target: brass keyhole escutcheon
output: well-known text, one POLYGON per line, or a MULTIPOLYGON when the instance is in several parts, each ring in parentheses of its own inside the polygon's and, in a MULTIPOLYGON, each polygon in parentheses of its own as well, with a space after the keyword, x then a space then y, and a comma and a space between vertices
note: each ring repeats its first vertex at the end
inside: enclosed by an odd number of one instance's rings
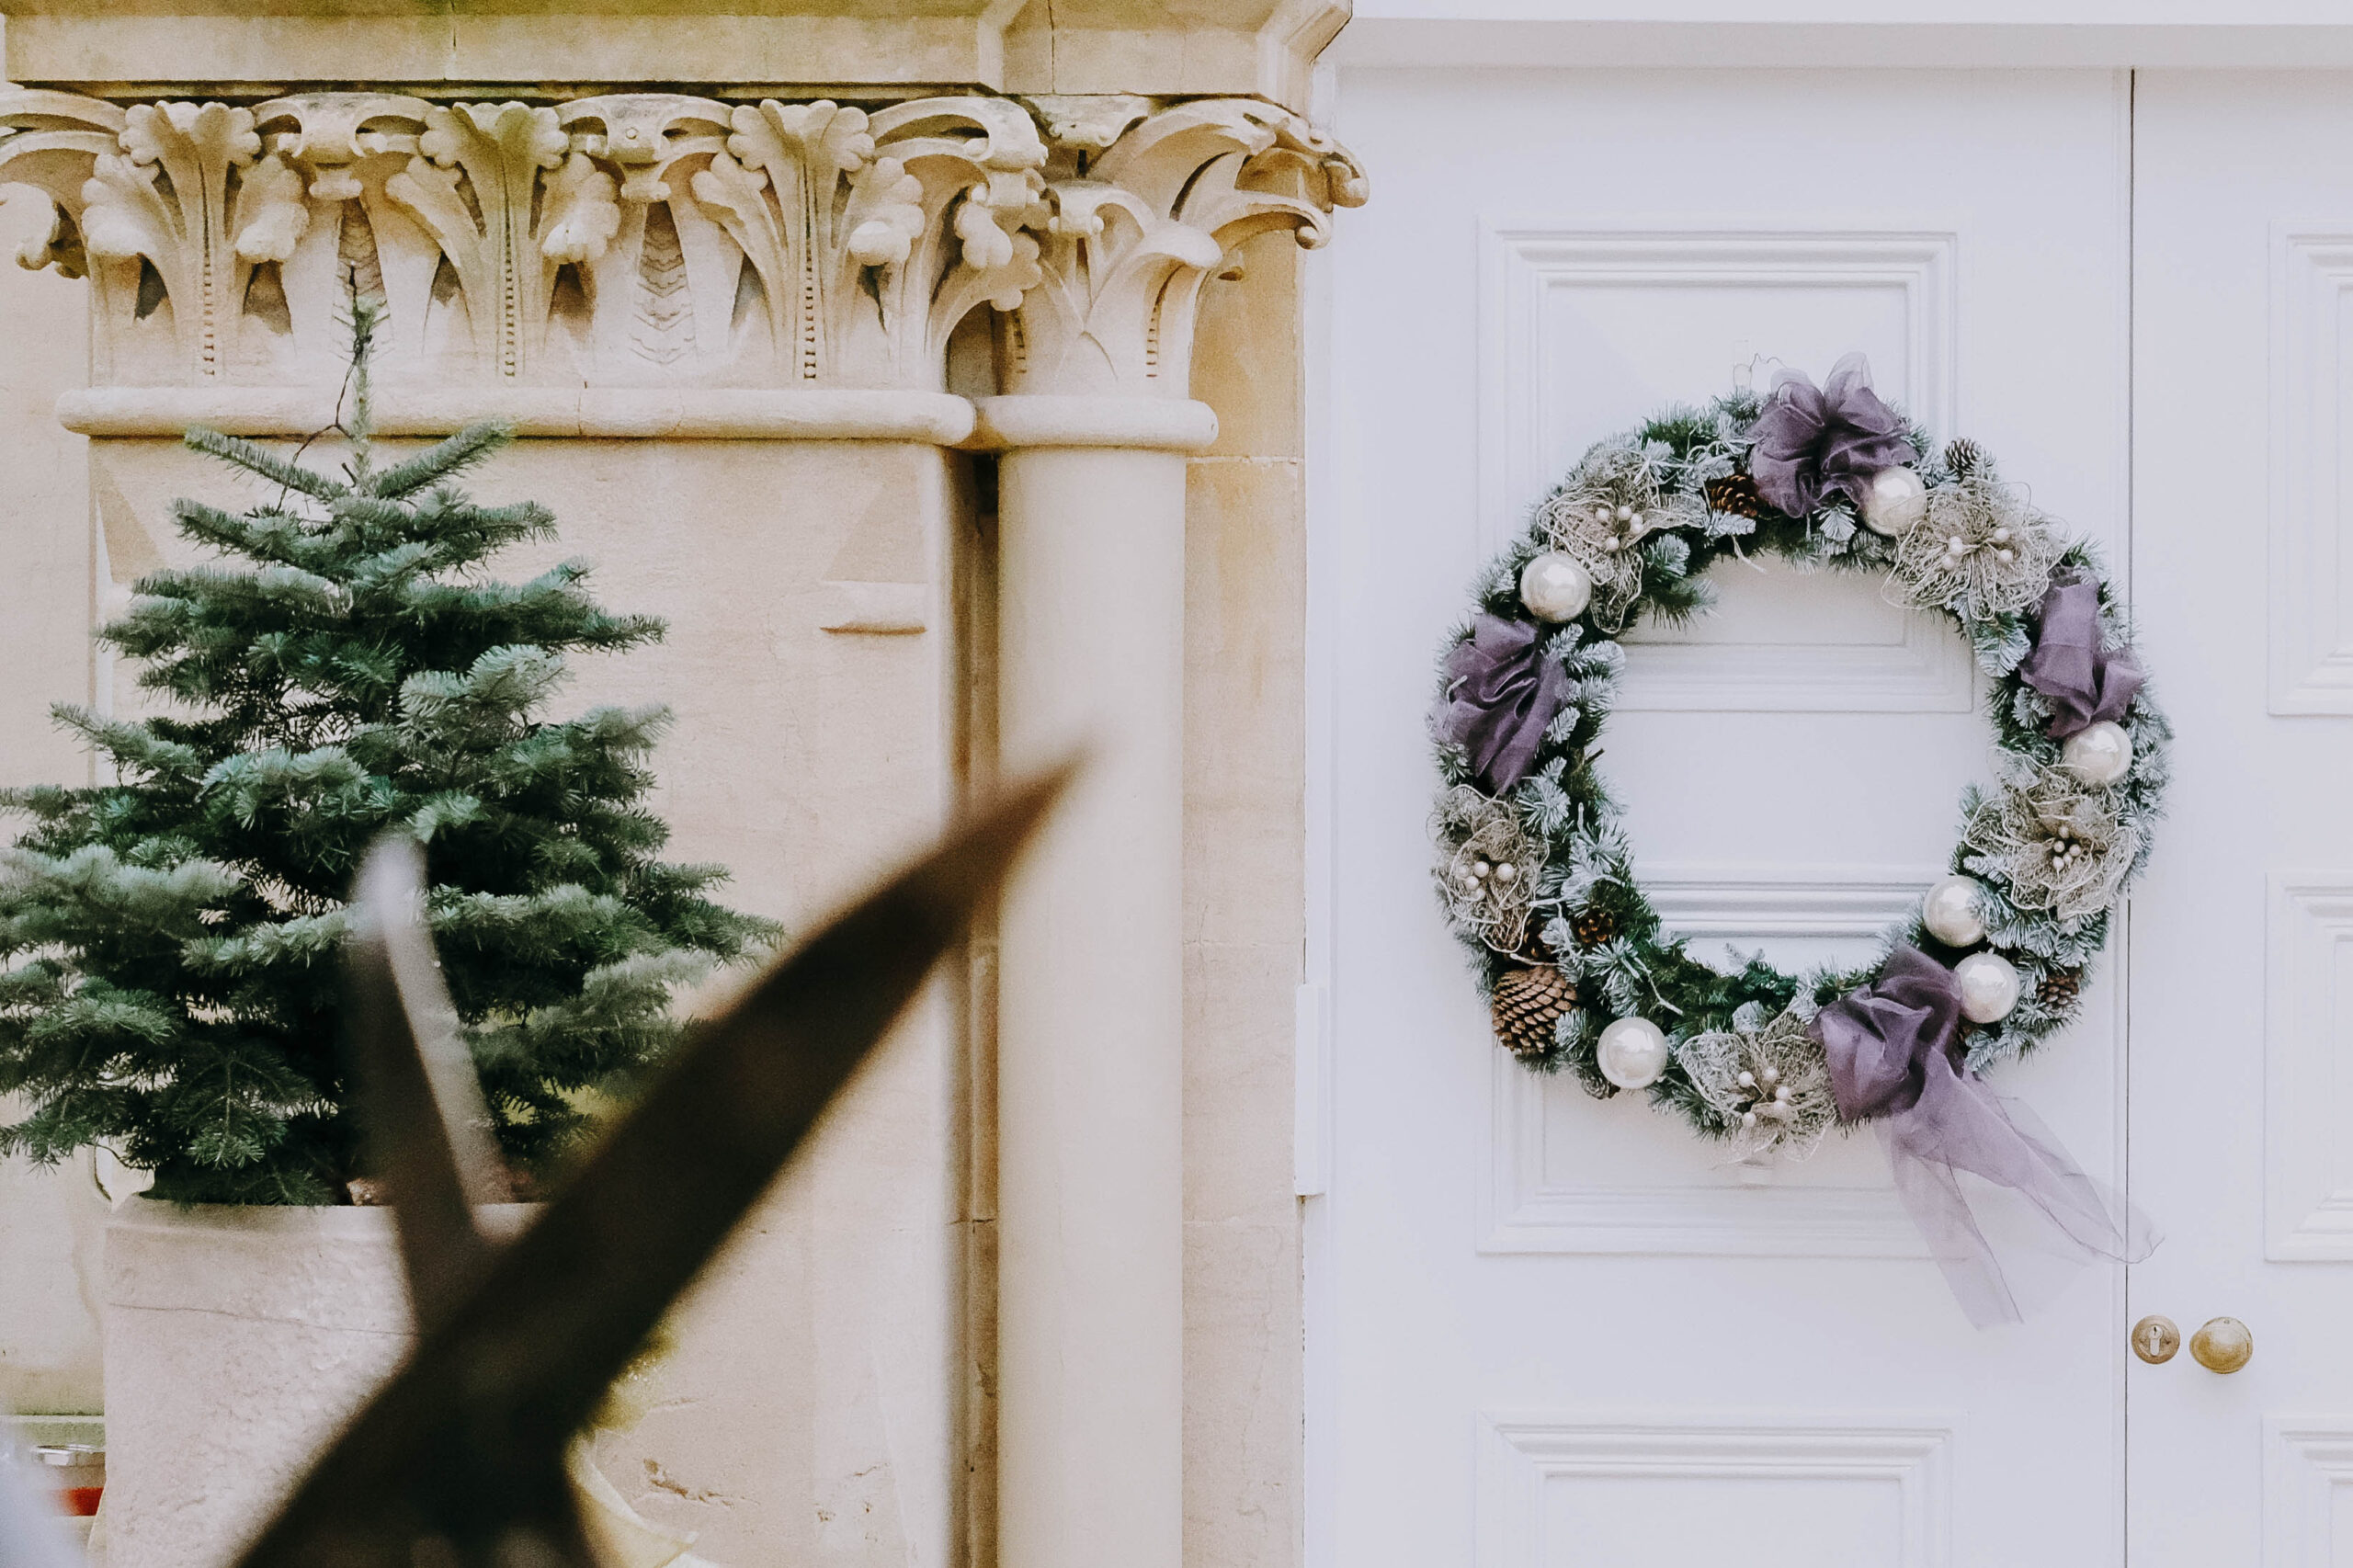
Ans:
POLYGON ((2177 1326, 2164 1315, 2151 1314, 2141 1319, 2131 1329, 2131 1341, 2133 1351, 2145 1364, 2162 1364, 2169 1360, 2177 1353, 2180 1344, 2180 1335, 2177 1326))
POLYGON ((2229 1317, 2217 1317, 2207 1322, 2191 1335, 2190 1351, 2199 1363, 2213 1372, 2223 1374, 2234 1373, 2247 1364, 2253 1354, 2252 1334, 2242 1321, 2229 1317))

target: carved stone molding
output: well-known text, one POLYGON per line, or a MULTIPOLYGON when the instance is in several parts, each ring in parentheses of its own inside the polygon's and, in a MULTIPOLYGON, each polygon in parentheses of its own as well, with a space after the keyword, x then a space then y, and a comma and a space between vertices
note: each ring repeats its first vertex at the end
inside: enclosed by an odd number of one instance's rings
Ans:
POLYGON ((1238 247, 1259 233, 1289 229, 1307 249, 1327 242, 1333 208, 1362 204, 1368 188, 1362 171, 1338 143, 1288 109, 1245 99, 1204 100, 1155 110, 1142 98, 1038 99, 1055 148, 1041 236, 1043 278, 1004 323, 999 371, 1007 392, 1187 396, 1199 292, 1209 278, 1239 276, 1238 247))
POLYGON ((246 106, 181 101, 124 106, 58 91, 0 95, 0 184, 38 187, 56 211, 48 237, 18 259, 92 279, 100 387, 334 388, 341 378, 344 303, 355 288, 387 302, 381 372, 387 390, 494 387, 941 391, 950 334, 983 304, 1000 313, 999 379, 1006 392, 1184 396, 1198 290, 1252 234, 1286 227, 1308 246, 1324 243, 1331 207, 1362 200, 1363 177, 1344 152, 1294 113, 1260 102, 933 97, 869 110, 831 101, 731 103, 672 93, 616 93, 549 105, 357 91, 296 95, 246 106))
POLYGON ((919 6, 865 0, 3 0, 6 81, 139 99, 220 94, 219 83, 256 89, 255 97, 360 82, 429 97, 460 83, 474 97, 515 95, 522 84, 658 82, 729 97, 900 96, 967 91, 1001 95, 1150 92, 1195 97, 1243 94, 1303 108, 1315 60, 1350 16, 1347 0, 1223 0, 1173 7, 1158 0, 926 0, 919 6))

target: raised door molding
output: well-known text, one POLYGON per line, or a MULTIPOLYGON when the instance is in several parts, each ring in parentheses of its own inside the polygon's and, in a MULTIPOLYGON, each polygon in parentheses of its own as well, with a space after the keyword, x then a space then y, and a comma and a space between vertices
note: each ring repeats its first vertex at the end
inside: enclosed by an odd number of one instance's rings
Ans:
POLYGON ((2340 1506, 2353 1487, 2353 1417, 2268 1415, 2264 1419, 2263 1568, 2334 1568, 2353 1553, 2353 1534, 2339 1532, 2340 1506))
POLYGON ((1893 603, 1880 580, 1857 574, 1807 574, 1774 561, 1720 562, 1709 575, 1721 590, 1716 610, 1679 628, 1639 623, 1620 638, 1627 655, 1614 708, 1622 711, 1968 713, 1977 706, 1977 668, 1966 644, 1939 616, 1893 603))
POLYGON ((1683 937, 1699 946, 1717 940, 1754 943, 1765 938, 1874 939, 1914 911, 1927 887, 1944 873, 1934 866, 1813 865, 1787 868, 1748 863, 1660 862, 1643 869, 1643 887, 1668 936, 1683 937))
POLYGON ((1612 1551, 1639 1543, 1643 1562, 1871 1564, 1873 1568, 1949 1568, 1951 1559, 1954 1422, 1942 1415, 1860 1415, 1757 1411, 1665 1415, 1594 1413, 1486 1414, 1480 1417, 1476 1568, 1548 1568, 1566 1562, 1632 1561, 1612 1551))
POLYGON ((2273 1261, 2353 1261, 2353 1141, 2342 1115, 2343 1087, 2353 1056, 2353 988, 2344 983, 2353 963, 2353 871, 2273 872, 2267 916, 2265 1184, 2266 1256, 2273 1261))
MULTIPOLYGON (((1624 427, 1662 403, 1699 400, 1733 385, 1736 361, 1758 377, 1778 355, 1819 376, 1840 348, 1860 345, 1871 353, 1881 388, 1936 436, 1950 432, 1957 409, 1956 235, 1938 230, 1689 228, 1493 223, 1482 230, 1479 506, 1483 544, 1499 549, 1590 441, 1624 427)), ((1825 607, 1822 582, 1802 584, 1813 615, 1777 614, 1791 588, 1782 569, 1768 565, 1766 590, 1688 631, 1636 631, 1619 706, 1629 710, 1962 712, 1974 706, 1974 670, 1965 647, 1929 617, 1880 602, 1870 584, 1841 581, 1825 607)), ((1735 564, 1719 574, 1733 589, 1750 585, 1735 564)))
POLYGON ((1856 324, 1866 312, 1888 318, 1889 347, 1902 355, 1903 367, 1876 363, 1881 390, 1938 437, 1950 433, 1957 410, 1956 234, 1948 231, 1654 226, 1498 222, 1483 225, 1481 239, 1481 517, 1486 543, 1500 546, 1588 440, 1622 427, 1650 410, 1629 407, 1597 428, 1567 428, 1577 422, 1560 403, 1547 333, 1564 308, 1602 296, 1621 306, 1635 290, 1669 291, 1690 305, 1720 294, 1745 337, 1724 337, 1722 355, 1706 360, 1708 381, 1660 391, 1662 401, 1693 401, 1730 388, 1733 361, 1739 348, 1762 358, 1796 351, 1808 324, 1825 318, 1856 324), (1757 296, 1788 306, 1781 323, 1757 296))
MULTIPOLYGON (((1810 1183, 1783 1168, 1729 1165, 1704 1142, 1671 1129, 1701 1179, 1670 1185, 1564 1177, 1555 1170, 1554 1153, 1580 1143, 1578 1121, 1618 1109, 1592 1104, 1572 1079, 1534 1075, 1500 1049, 1494 1051, 1486 1174, 1480 1194, 1480 1251, 1494 1254, 1614 1254, 1797 1257, 1924 1257, 1926 1244, 1885 1178, 1810 1183)), ((1719 941, 1750 949, 1763 941, 1860 941, 1875 939, 1911 910, 1937 870, 1927 867, 1805 867, 1665 863, 1644 869, 1643 881, 1668 935, 1687 937, 1704 958, 1719 941)), ((1876 1172, 1872 1159, 1857 1152, 1855 1164, 1876 1172)))
POLYGON ((2353 712, 2353 565, 2344 547, 2342 471, 2347 457, 2343 347, 2348 289, 2353 289, 2353 233, 2308 232, 2282 227, 2273 233, 2273 281, 2270 326, 2272 480, 2269 536, 2269 710, 2276 714, 2346 714, 2353 712))

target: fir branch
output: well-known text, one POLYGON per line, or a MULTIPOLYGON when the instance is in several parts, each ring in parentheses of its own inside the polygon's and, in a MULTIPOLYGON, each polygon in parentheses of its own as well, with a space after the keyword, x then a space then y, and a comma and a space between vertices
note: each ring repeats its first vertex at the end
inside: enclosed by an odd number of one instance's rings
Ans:
POLYGON ((187 432, 183 443, 190 449, 211 456, 288 490, 296 491, 328 502, 349 493, 350 486, 344 482, 278 457, 255 442, 199 426, 187 432))
POLYGON ((483 461, 513 440, 515 432, 510 421, 483 421, 468 426, 404 461, 371 476, 365 492, 377 498, 400 498, 420 489, 451 480, 483 461))

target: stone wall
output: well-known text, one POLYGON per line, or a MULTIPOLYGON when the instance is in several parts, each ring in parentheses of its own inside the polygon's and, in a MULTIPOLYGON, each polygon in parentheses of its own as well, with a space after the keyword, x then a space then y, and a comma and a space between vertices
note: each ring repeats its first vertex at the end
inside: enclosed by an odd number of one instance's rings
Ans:
MULTIPOLYGON (((94 371, 62 347, 81 286, 27 277, 0 300, 29 384, 0 436, 41 458, 10 522, 42 574, 5 587, 40 625, 0 684, 0 750, 13 777, 74 777, 84 764, 40 732, 38 696, 137 695, 89 658, 85 633, 140 572, 181 556, 162 508, 177 493, 231 497, 234 483, 169 439, 191 421, 274 438, 317 430, 335 407, 335 290, 363 278, 392 305, 381 411, 395 437, 426 437, 483 414, 516 419, 525 438, 474 478, 481 494, 545 501, 607 603, 670 620, 660 648, 581 667, 568 702, 666 700, 677 725, 655 760, 676 855, 730 864, 735 901, 801 927, 994 774, 1002 718, 1035 745, 1069 715, 1108 719, 1097 783, 1073 817, 1108 854, 1042 857, 1010 909, 1085 909, 1088 917, 1041 946, 1035 924, 984 929, 682 1310, 652 1409, 597 1451, 630 1501, 725 1565, 993 1563, 1001 1529, 1026 1568, 1169 1564, 1189 1564, 1290 1563, 1300 1551, 1300 1245, 1290 1162, 1293 1005, 1302 952, 1304 572, 1298 238, 1320 244, 1329 206, 1363 198, 1354 165, 1293 112, 1263 103, 1098 99, 733 102, 613 89, 531 102, 339 91, 152 106, 43 91, 0 105, 0 162, 57 199, 55 222, 25 222, 28 259, 87 273, 94 371), (1008 575, 1034 616, 1150 640, 1181 640, 1181 698, 1165 704, 1115 661, 1060 660, 999 679, 1000 619, 1008 575), (1159 579, 1100 540, 1165 516, 1182 532, 1159 579), (1181 791, 1128 788, 1125 759, 1182 753, 1181 791), (1001 972, 1027 997, 1009 1038, 996 1006, 1001 972), (1053 537, 1086 544, 1067 563, 1037 553, 1053 537), (1075 1382, 1021 1369, 1100 1366, 1075 1382)), ((0 1323, 0 1369, 55 1363, 0 1392, 56 1405, 91 1396, 90 1326, 67 1257, 97 1212, 83 1187, 0 1176, 0 1237, 32 1235, 40 1283, 0 1323)))
MULTIPOLYGON (((7 322, 6 353, 0 353, 0 464, 9 476, 0 517, 0 786, 86 778, 88 758, 48 720, 51 701, 88 701, 92 691, 88 638, 93 596, 92 543, 84 438, 63 430, 52 414, 57 395, 86 384, 88 322, 81 289, 65 278, 0 268, 0 319, 7 322)), ((97 1299, 103 1206, 83 1165, 44 1171, 0 1161, 0 1407, 32 1412, 95 1411, 101 1398, 97 1299)), ((46 233, 49 218, 39 199, 20 191, 0 205, 0 244, 10 250, 46 233)))
POLYGON ((1304 953, 1305 561, 1300 276, 1313 262, 1277 235, 1246 246, 1245 278, 1216 288, 1204 301, 1195 391, 1220 412, 1219 442, 1190 463, 1186 600, 1186 1358, 1185 1557, 1189 1568, 1289 1564, 1301 1551, 1303 1405, 1301 1243, 1292 1156, 1295 998, 1304 953))

